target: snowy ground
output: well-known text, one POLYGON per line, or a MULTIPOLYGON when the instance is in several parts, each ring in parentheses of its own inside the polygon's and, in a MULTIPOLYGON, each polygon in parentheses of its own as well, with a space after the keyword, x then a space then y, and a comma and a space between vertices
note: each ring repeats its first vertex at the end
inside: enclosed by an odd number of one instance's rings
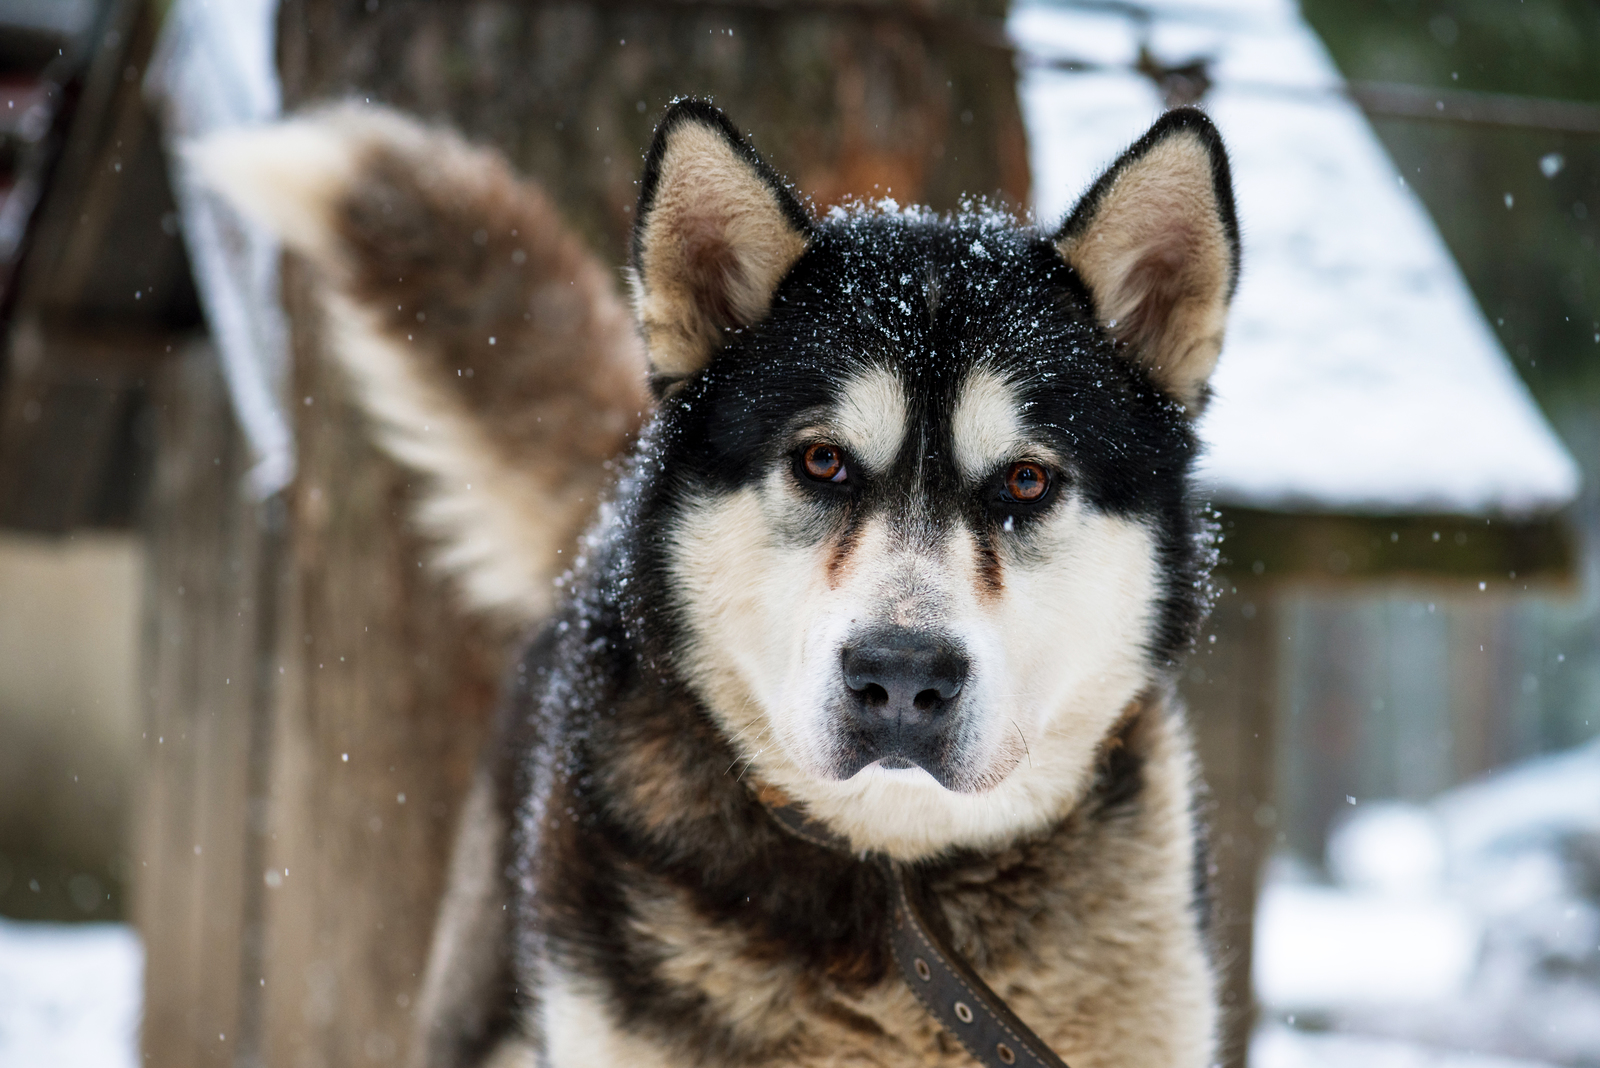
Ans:
POLYGON ((143 954, 137 936, 126 926, 111 924, 66 925, 16 922, 0 919, 0 1068, 135 1068, 143 954))
POLYGON ((1280 1025, 1268 1024, 1257 1031, 1251 1046, 1251 1068, 1553 1068, 1543 1062, 1455 1051, 1419 1043, 1357 1035, 1308 1033, 1280 1025))
MULTIPOLYGON (((1330 837, 1327 882, 1279 862, 1265 885, 1257 917, 1256 984, 1270 1020, 1290 1019, 1342 1034, 1563 1065, 1600 1065, 1600 740, 1568 752, 1543 757, 1451 791, 1422 806, 1390 803, 1357 806, 1330 837)), ((1275 1047, 1286 1039, 1281 1029, 1262 1033, 1263 1068, 1335 1063, 1352 1038, 1318 1039, 1330 1060, 1299 1060, 1275 1047)), ((1507 1061, 1464 1060, 1430 1061, 1400 1058, 1394 1064, 1504 1065, 1507 1061)))

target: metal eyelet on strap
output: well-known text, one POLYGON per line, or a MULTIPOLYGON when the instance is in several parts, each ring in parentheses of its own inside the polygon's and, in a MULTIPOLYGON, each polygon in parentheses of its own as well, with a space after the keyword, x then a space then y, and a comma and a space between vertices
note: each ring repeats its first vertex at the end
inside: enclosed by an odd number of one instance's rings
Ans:
POLYGON ((1000 1060, 1005 1064, 1009 1065, 1015 1063, 1016 1057, 1012 1049, 1005 1042, 999 1042, 996 1047, 996 1053, 1000 1060))
POLYGON ((972 1010, 963 1001, 955 1001, 953 1008, 958 1019, 964 1024, 972 1022, 973 1018, 972 1010))
POLYGON ((919 979, 926 982, 931 980, 931 969, 925 960, 919 957, 914 960, 914 968, 919 979))

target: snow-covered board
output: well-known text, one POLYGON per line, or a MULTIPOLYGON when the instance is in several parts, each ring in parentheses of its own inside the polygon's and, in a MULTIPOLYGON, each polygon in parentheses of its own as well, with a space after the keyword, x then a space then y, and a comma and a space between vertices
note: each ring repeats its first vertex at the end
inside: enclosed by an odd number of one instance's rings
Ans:
POLYGON ((1047 221, 1061 217, 1093 179, 1163 108, 1155 83, 1134 70, 1141 43, 1169 66, 1205 57, 1214 84, 1201 103, 1217 122, 1230 149, 1243 239, 1243 271, 1210 406, 1201 427, 1207 448, 1200 470, 1219 504, 1298 512, 1536 516, 1562 507, 1577 494, 1579 472, 1512 368, 1424 207, 1391 162, 1358 108, 1340 92, 1340 75, 1291 0, 1155 0, 1135 5, 1020 0, 1007 27, 1024 58, 1019 92, 1029 135, 1037 215, 1047 221), (1087 69, 1068 71, 1040 61, 1076 61, 1087 69))

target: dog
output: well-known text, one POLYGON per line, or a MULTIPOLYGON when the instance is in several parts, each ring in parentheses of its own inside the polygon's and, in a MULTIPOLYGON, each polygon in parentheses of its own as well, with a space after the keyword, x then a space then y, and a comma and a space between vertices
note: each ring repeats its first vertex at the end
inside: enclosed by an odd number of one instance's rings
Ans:
POLYGON ((212 139, 190 153, 199 173, 323 272, 329 346, 349 371, 382 445, 427 478, 417 513, 469 605, 537 628, 516 667, 497 738, 467 801, 421 998, 418 1066, 970 1065, 972 1053, 923 1006, 890 957, 890 870, 908 872, 957 954, 1074 1068, 1210 1065, 1217 1019, 1193 754, 1173 678, 1208 609, 1215 537, 1189 487, 1196 433, 1238 272, 1239 246, 1227 157, 1216 129, 1198 109, 1169 110, 1094 183, 1061 227, 1044 231, 980 204, 948 216, 880 201, 814 215, 717 108, 681 99, 662 118, 645 160, 632 244, 632 313, 544 196, 493 153, 381 109, 344 106, 212 139), (799 810, 834 843, 791 834, 776 810, 799 810))

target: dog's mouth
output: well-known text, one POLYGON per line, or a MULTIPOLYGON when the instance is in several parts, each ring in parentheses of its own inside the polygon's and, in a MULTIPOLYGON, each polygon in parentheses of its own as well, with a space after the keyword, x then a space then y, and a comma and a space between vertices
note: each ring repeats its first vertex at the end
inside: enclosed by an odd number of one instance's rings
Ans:
POLYGON ((846 731, 836 737, 831 765, 825 773, 827 777, 843 782, 874 771, 888 773, 886 778, 908 783, 925 778, 950 793, 969 794, 985 792, 1002 782, 1021 759, 1020 751, 1011 759, 977 761, 964 750, 954 731, 919 738, 869 737, 846 731))
POLYGON ((833 774, 840 780, 851 779, 864 772, 875 770, 894 773, 895 778, 920 770, 945 789, 959 792, 958 773, 952 763, 947 746, 938 744, 916 745, 892 744, 873 744, 868 739, 854 738, 847 741, 838 752, 833 774))

